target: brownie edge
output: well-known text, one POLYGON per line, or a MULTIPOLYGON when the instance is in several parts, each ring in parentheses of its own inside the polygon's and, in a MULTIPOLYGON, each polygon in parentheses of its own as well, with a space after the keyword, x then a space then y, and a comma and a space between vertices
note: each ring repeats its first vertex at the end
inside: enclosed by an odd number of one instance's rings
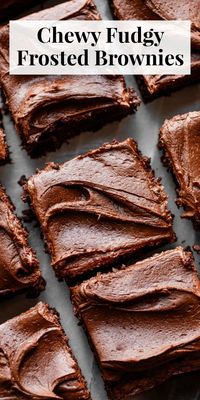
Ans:
POLYGON ((41 291, 45 289, 45 282, 41 274, 38 261, 34 250, 29 246, 28 239, 28 233, 14 213, 14 207, 9 198, 6 194, 4 189, 0 184, 0 298, 2 298, 23 292, 25 292, 28 297, 33 297, 38 296, 41 291))
POLYGON ((9 153, 8 146, 6 141, 6 137, 3 123, 1 109, 0 110, 0 165, 3 165, 10 161, 9 157, 9 153))

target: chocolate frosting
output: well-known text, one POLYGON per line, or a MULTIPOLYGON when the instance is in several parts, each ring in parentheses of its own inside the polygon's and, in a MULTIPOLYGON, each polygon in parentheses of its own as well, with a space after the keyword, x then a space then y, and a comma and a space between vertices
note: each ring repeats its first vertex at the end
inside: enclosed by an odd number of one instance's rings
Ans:
POLYGON ((185 211, 182 216, 188 218, 192 218, 195 223, 200 224, 200 146, 200 112, 194 112, 176 116, 169 120, 166 119, 160 131, 160 139, 159 143, 164 152, 164 160, 170 167, 178 183, 178 199, 177 203, 185 208, 185 211))
POLYGON ((185 1, 179 0, 176 1, 172 0, 145 0, 145 4, 155 13, 165 20, 191 20, 192 36, 192 42, 194 46, 200 48, 200 4, 199 0, 183 0, 185 1))
POLYGON ((151 388, 172 376, 200 368, 200 283, 193 261, 192 253, 179 247, 175 249, 158 254, 150 258, 139 262, 125 269, 107 274, 103 274, 91 279, 72 289, 72 299, 79 316, 84 323, 90 340, 97 356, 110 398, 117 400, 130 399, 136 394, 151 388))
POLYGON ((131 138, 122 143, 114 142, 105 145, 96 150, 60 165, 49 164, 46 169, 30 177, 24 189, 29 197, 33 208, 41 225, 49 250, 52 256, 52 263, 59 277, 72 277, 100 266, 111 264, 121 256, 132 253, 146 246, 158 245, 164 241, 172 241, 174 237, 172 229, 172 217, 167 208, 167 197, 158 179, 154 177, 149 165, 149 161, 139 153, 136 144, 131 138))
MULTIPOLYGON (((10 110, 18 131, 22 136, 24 143, 29 151, 33 152, 35 148, 43 152, 48 148, 42 149, 39 143, 49 139, 52 134, 54 136, 53 149, 70 136, 88 129, 96 130, 105 123, 111 120, 119 119, 135 111, 140 102, 135 92, 131 89, 127 89, 123 78, 118 76, 33 76, 9 76, 9 29, 7 25, 0 29, 0 39, 1 43, 0 54, 0 73, 3 87, 8 103, 10 110)), ((44 19, 52 20, 78 19, 99 20, 100 16, 91 0, 76 0, 66 2, 49 9, 28 16, 28 19, 44 19)))
POLYGON ((118 19, 126 20, 130 19, 137 20, 156 20, 160 19, 169 20, 191 20, 192 26, 192 30, 191 34, 192 44, 194 48, 200 49, 200 5, 199 0, 180 0, 176 1, 172 0, 125 0, 110 0, 114 15, 118 19))
POLYGON ((5 193, 2 187, 0 187, 0 297, 13 294, 22 291, 26 291, 30 294, 38 294, 44 287, 44 281, 41 275, 38 262, 34 252, 29 246, 27 238, 28 234, 22 226, 20 222, 13 212, 13 207, 5 193))
POLYGON ((56 312, 48 307, 48 305, 40 302, 36 306, 24 313, 8 321, 0 326, 0 362, 1 366, 0 377, 0 399, 25 400, 61 399, 72 400, 89 400, 90 398, 84 380, 68 346, 67 340, 61 327, 56 312))
POLYGON ((127 20, 131 19, 136 20, 155 20, 160 19, 158 15, 153 12, 150 8, 146 6, 144 0, 111 0, 111 5, 113 10, 114 16, 118 19, 127 20))
POLYGON ((111 4, 114 14, 117 19, 127 20, 131 19, 138 20, 156 20, 161 18, 168 19, 192 19, 193 22, 192 27, 192 44, 194 48, 191 55, 191 75, 153 75, 135 76, 143 97, 144 101, 149 101, 162 95, 166 95, 178 89, 196 82, 200 82, 200 54, 198 50, 200 49, 199 12, 199 0, 181 1, 164 1, 151 0, 147 1, 141 0, 127 0, 123 1, 119 0, 111 0, 111 4), (165 11, 171 9, 170 13, 171 17, 167 16, 165 11), (159 7, 151 6, 154 4, 159 4, 159 7), (196 7, 193 8, 193 3, 196 3, 196 7))

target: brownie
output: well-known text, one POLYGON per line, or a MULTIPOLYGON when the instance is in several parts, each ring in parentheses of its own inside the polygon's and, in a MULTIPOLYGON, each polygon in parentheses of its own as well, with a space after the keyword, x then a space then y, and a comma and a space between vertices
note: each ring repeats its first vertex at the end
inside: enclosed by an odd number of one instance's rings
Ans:
POLYGON ((165 20, 191 20, 191 38, 193 46, 200 50, 200 4, 199 0, 183 0, 185 1, 179 0, 176 1, 172 0, 144 0, 147 7, 161 18, 165 20))
POLYGON ((173 0, 110 0, 111 6, 114 16, 118 19, 127 20, 131 19, 136 20, 180 20, 191 20, 191 35, 192 47, 196 49, 200 50, 200 13, 199 0, 187 0, 185 1, 179 0, 175 2, 173 0))
POLYGON ((198 18, 197 4, 195 9, 195 2, 199 4, 199 0, 182 2, 181 0, 177 2, 174 2, 172 7, 172 1, 161 1, 125 0, 126 1, 118 0, 111 0, 111 4, 114 14, 117 19, 127 20, 131 19, 138 20, 154 20, 163 18, 164 19, 192 19, 193 23, 192 38, 192 44, 194 48, 191 57, 191 75, 139 75, 135 76, 137 82, 141 92, 144 101, 147 102, 153 100, 158 97, 164 95, 168 95, 172 92, 197 82, 200 82, 200 50, 200 31, 198 27, 200 19, 198 18), (157 7, 153 7, 153 3, 157 3, 157 7), (188 7, 188 3, 191 3, 192 7, 188 7))
POLYGON ((200 369, 200 283, 194 263, 192 253, 178 246, 176 249, 166 251, 132 265, 125 269, 106 274, 101 274, 84 282, 72 289, 72 299, 76 311, 86 330, 90 342, 97 358, 110 400, 131 400, 134 396, 158 385, 173 376, 200 369))
POLYGON ((158 245, 164 242, 170 242, 174 240, 174 234, 172 228, 172 217, 167 208, 167 196, 159 180, 155 178, 149 164, 149 160, 141 155, 135 142, 130 138, 121 143, 114 141, 84 155, 79 156, 61 165, 49 163, 45 169, 30 177, 24 187, 25 192, 40 223, 48 249, 52 257, 52 264, 58 278, 69 280, 97 268, 111 265, 119 260, 123 256, 128 256, 145 247, 158 245))
POLYGON ((185 210, 182 216, 186 218, 191 218, 196 227, 200 225, 200 190, 199 192, 200 184, 200 114, 199 110, 194 112, 190 112, 182 115, 178 115, 168 120, 166 120, 161 128, 160 133, 159 147, 163 150, 163 161, 171 170, 176 180, 178 187, 177 191, 178 195, 177 204, 184 207, 185 210))
MULTIPOLYGON (((140 101, 134 90, 127 88, 123 77, 119 76, 70 76, 72 75, 60 76, 56 75, 52 76, 9 76, 8 71, 8 50, 9 30, 8 26, 4 26, 0 31, 0 39, 1 43, 0 54, 0 73, 2 85, 9 108, 17 130, 20 134, 24 145, 31 156, 38 156, 44 153, 48 150, 54 150, 70 137, 86 130, 90 130, 94 131, 100 128, 108 122, 115 120, 119 120, 135 111, 140 103, 140 101)), ((100 16, 91 0, 73 0, 36 13, 29 16, 29 19, 55 19, 59 20, 72 19, 99 20, 100 16)))
POLYGON ((47 304, 40 302, 34 307, 16 317, 9 320, 0 326, 0 346, 1 364, 0 399, 24 400, 49 399, 84 400, 89 400, 90 396, 80 370, 68 344, 68 341, 60 324, 59 317, 55 310, 50 308, 47 304))
POLYGON ((6 138, 3 124, 1 110, 0 111, 0 165, 2 165, 8 162, 9 160, 9 152, 8 147, 6 142, 6 138))
POLYGON ((136 20, 156 20, 161 18, 156 14, 148 7, 146 5, 144 0, 110 0, 112 10, 115 17, 115 18, 123 20, 127 20, 131 19, 136 20))
POLYGON ((10 200, 1 185, 0 187, 0 300, 6 296, 24 292, 26 292, 28 296, 36 296, 43 290, 45 285, 39 268, 39 264, 35 254, 28 243, 28 232, 23 228, 21 223, 14 213, 14 208, 10 200))

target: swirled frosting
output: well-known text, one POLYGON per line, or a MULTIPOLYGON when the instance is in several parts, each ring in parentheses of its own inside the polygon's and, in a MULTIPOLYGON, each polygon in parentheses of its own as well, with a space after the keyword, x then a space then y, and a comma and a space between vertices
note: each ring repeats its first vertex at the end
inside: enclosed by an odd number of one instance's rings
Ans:
POLYGON ((44 281, 41 275, 38 262, 35 254, 28 244, 27 233, 14 213, 12 204, 6 195, 4 190, 0 185, 0 297, 13 294, 18 292, 25 291, 31 294, 38 294, 44 287, 44 281))
MULTIPOLYGON (((32 154, 37 155, 50 149, 54 150, 67 138, 85 130, 96 130, 107 122, 120 119, 125 116, 134 112, 140 103, 140 101, 133 89, 128 89, 122 76, 75 76, 69 75, 63 76, 51 75, 41 76, 15 76, 9 74, 9 27, 5 26, 0 29, 0 39, 1 43, 0 52, 0 73, 2 86, 8 103, 9 108, 15 123, 17 130, 21 134, 23 142, 26 147, 32 154)), ((95 6, 91 0, 71 0, 56 6, 39 12, 26 17, 26 19, 49 20, 64 20, 69 19, 96 20, 101 19, 95 6)))
POLYGON ((86 327, 87 333, 98 360, 106 386, 111 399, 119 400, 132 399, 131 396, 149 389, 174 375, 192 371, 200 368, 200 284, 194 264, 191 251, 184 251, 181 247, 161 253, 130 266, 126 269, 96 276, 72 289, 72 299, 78 314, 86 327))
POLYGON ((164 153, 163 161, 170 167, 178 183, 178 191, 177 189, 178 197, 177 204, 184 207, 186 211, 181 215, 187 218, 191 218, 196 224, 200 225, 200 112, 195 111, 185 114, 176 116, 171 119, 165 121, 160 131, 160 139, 159 144, 164 153))
POLYGON ((67 340, 62 329, 56 312, 48 307, 48 305, 40 302, 36 306, 24 313, 8 321, 0 326, 0 399, 13 400, 48 400, 52 399, 75 400, 89 400, 90 398, 85 382, 81 375, 80 371, 68 345, 67 340))
POLYGON ((167 208, 167 197, 159 180, 155 178, 149 164, 149 160, 142 156, 138 150, 136 144, 131 138, 121 143, 114 141, 86 154, 61 165, 49 164, 44 170, 39 172, 28 179, 25 189, 43 231, 47 245, 52 257, 52 263, 59 278, 72 278, 98 267, 111 264, 121 257, 132 253, 144 247, 157 245, 163 242, 169 242, 174 240, 174 235, 172 229, 172 217, 167 208))
POLYGON ((114 15, 117 19, 128 20, 128 19, 139 20, 155 20, 160 19, 158 15, 153 12, 149 7, 147 7, 144 0, 109 0, 111 1, 111 5, 114 15))

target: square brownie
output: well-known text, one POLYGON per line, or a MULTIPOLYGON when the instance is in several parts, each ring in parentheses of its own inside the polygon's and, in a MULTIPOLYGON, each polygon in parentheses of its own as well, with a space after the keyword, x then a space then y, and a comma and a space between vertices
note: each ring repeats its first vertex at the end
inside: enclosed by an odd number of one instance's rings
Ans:
MULTIPOLYGON (((123 77, 119 76, 70 76, 72 75, 60 76, 56 75, 52 76, 19 76, 9 75, 8 55, 9 45, 9 27, 6 25, 0 29, 0 39, 1 43, 0 52, 0 74, 2 86, 9 109, 17 130, 21 136, 24 145, 28 152, 33 156, 38 156, 44 153, 48 150, 54 150, 60 146, 63 141, 67 141, 70 137, 87 130, 96 130, 100 128, 108 122, 118 120, 136 111, 140 101, 134 90, 127 88, 123 77)), ((32 14, 28 18, 34 20, 34 19, 63 20, 72 19, 99 20, 100 17, 95 6, 91 0, 76 0, 63 3, 51 8, 32 14)))
POLYGON ((2 165, 8 162, 9 160, 9 152, 8 147, 6 142, 6 138, 3 124, 1 110, 0 111, 0 165, 2 165))
POLYGON ((190 112, 182 115, 178 115, 170 119, 165 121, 160 131, 159 147, 163 150, 163 161, 171 170, 178 186, 177 192, 178 196, 177 202, 178 206, 183 206, 185 210, 181 217, 191 218, 197 228, 200 226, 200 151, 200 114, 199 110, 194 112, 190 112))
POLYGON ((159 180, 155 178, 150 166, 149 160, 141 155, 135 142, 131 138, 121 143, 114 141, 88 153, 77 157, 61 165, 49 163, 45 169, 36 173, 24 184, 25 196, 29 202, 39 221, 47 246, 52 258, 52 264, 58 278, 69 280, 98 268, 114 264, 123 257, 133 254, 137 251, 147 247, 159 245, 165 242, 174 242, 174 235, 172 227, 172 217, 167 208, 167 196, 159 180))
POLYGON ((133 399, 135 395, 155 387, 171 377, 177 375, 200 369, 200 283, 194 263, 192 253, 178 246, 176 249, 166 251, 132 265, 124 269, 106 274, 101 274, 84 282, 72 289, 72 299, 76 312, 83 323, 100 368, 110 400, 116 400, 133 399))
POLYGON ((179 19, 192 20, 192 44, 193 48, 191 58, 191 75, 139 75, 135 76, 137 82, 143 98, 145 102, 151 101, 160 96, 168 95, 172 92, 194 83, 200 82, 200 32, 199 23, 200 19, 198 7, 195 7, 195 3, 199 4, 199 0, 197 0, 187 2, 185 6, 181 0, 181 7, 180 5, 180 1, 176 2, 169 1, 151 0, 147 1, 139 0, 111 0, 111 5, 114 15, 118 19, 127 20, 131 19, 138 20, 150 20, 165 19, 163 20, 179 19), (187 5, 191 2, 191 8, 187 5))
POLYGON ((0 345, 1 367, 0 392, 0 398, 16 400, 42 399, 90 400, 90 396, 76 361, 73 356, 66 337, 62 329, 57 312, 46 304, 40 302, 34 307, 0 325, 0 345))
POLYGON ((44 288, 45 284, 40 271, 38 261, 34 252, 28 243, 28 233, 23 227, 21 223, 14 213, 14 208, 10 200, 6 194, 2 186, 0 186, 0 298, 11 295, 23 292, 26 292, 28 296, 37 296, 44 288))

